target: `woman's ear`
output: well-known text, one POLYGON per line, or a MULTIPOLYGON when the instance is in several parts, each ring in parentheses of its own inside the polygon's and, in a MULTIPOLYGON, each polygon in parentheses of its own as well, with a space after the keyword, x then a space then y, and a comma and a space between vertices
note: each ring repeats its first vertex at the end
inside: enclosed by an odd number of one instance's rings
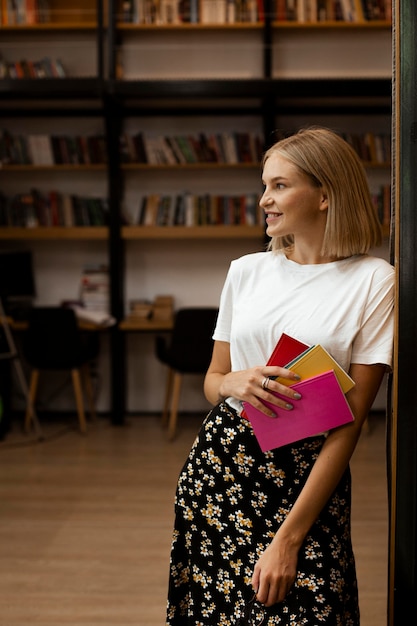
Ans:
POLYGON ((327 210, 328 208, 328 197, 326 192, 323 188, 320 204, 320 210, 327 210))

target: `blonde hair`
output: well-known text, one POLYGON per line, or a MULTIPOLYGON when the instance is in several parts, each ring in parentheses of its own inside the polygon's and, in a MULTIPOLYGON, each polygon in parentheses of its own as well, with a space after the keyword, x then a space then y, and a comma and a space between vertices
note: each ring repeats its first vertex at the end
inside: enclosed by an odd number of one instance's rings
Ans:
MULTIPOLYGON (((310 178, 314 185, 322 187, 328 198, 327 222, 323 241, 322 252, 324 256, 348 257, 357 254, 367 253, 371 247, 380 246, 382 239, 382 231, 375 207, 372 201, 365 170, 358 156, 351 146, 336 133, 326 128, 313 127, 299 130, 296 134, 279 141, 266 151, 262 164, 273 154, 278 154, 289 161, 310 178)), ((272 238, 267 248, 274 251, 293 245, 292 235, 272 238)))

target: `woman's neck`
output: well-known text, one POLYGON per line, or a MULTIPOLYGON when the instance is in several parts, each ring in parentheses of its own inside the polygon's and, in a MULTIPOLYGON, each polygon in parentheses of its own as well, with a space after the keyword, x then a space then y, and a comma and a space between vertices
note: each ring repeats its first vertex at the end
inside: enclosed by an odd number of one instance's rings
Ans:
POLYGON ((323 264, 341 260, 337 257, 323 256, 320 250, 315 247, 302 247, 294 245, 285 249, 285 256, 290 260, 301 265, 306 265, 323 264))

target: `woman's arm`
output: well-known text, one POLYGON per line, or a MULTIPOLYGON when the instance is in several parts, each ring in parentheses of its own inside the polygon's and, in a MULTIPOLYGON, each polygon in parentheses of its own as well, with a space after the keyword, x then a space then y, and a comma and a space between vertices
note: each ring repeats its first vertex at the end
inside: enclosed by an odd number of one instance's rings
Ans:
POLYGON ((262 382, 266 377, 279 376, 296 381, 300 378, 285 368, 274 366, 258 366, 245 370, 231 372, 230 343, 215 340, 212 358, 204 382, 204 390, 207 400, 214 405, 230 396, 242 401, 247 401, 267 415, 275 417, 274 413, 269 410, 260 400, 267 400, 277 406, 288 410, 292 408, 291 402, 300 400, 291 388, 271 380, 268 388, 277 391, 289 398, 288 404, 283 400, 272 395, 267 390, 262 388, 262 382))
POLYGON ((303 488, 295 504, 268 547, 261 556, 255 567, 252 582, 259 601, 268 607, 283 600, 293 584, 296 576, 298 553, 303 541, 339 482, 348 464, 357 443, 363 423, 367 416, 380 386, 385 370, 385 366, 353 364, 349 373, 357 385, 346 395, 356 420, 330 432, 303 488))

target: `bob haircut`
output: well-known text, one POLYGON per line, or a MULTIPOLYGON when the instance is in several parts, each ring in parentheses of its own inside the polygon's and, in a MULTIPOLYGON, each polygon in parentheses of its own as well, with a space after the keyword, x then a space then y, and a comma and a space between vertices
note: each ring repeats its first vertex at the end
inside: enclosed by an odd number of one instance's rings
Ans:
MULTIPOLYGON (((292 163, 311 180, 313 185, 322 187, 328 198, 327 220, 321 253, 325 256, 334 256, 338 258, 348 257, 357 254, 366 254, 370 248, 380 246, 382 239, 382 231, 375 207, 372 202, 365 170, 358 156, 351 146, 336 133, 326 128, 312 127, 299 131, 295 134, 279 141, 267 150, 263 158, 262 165, 274 154, 278 154, 292 163)), ((267 249, 274 251, 289 247, 294 243, 293 235, 282 237, 272 237, 267 249)))

